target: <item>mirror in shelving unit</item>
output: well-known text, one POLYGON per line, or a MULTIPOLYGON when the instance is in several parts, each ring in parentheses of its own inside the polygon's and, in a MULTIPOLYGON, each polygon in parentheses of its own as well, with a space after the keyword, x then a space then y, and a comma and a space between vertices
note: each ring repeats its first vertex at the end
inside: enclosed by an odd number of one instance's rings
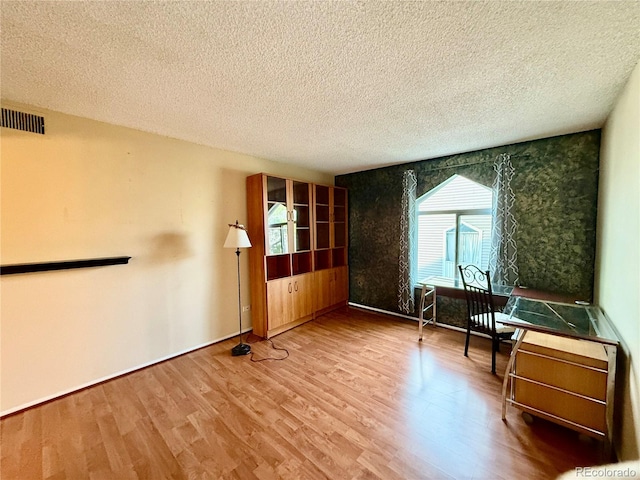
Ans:
POLYGON ((267 216, 268 228, 266 245, 267 255, 276 255, 289 253, 289 243, 288 222, 289 216, 286 203, 286 180, 274 177, 267 177, 267 216))
POLYGON ((273 203, 269 202, 268 221, 267 252, 268 255, 275 255, 288 253, 288 227, 286 206, 284 204, 277 202, 273 203))

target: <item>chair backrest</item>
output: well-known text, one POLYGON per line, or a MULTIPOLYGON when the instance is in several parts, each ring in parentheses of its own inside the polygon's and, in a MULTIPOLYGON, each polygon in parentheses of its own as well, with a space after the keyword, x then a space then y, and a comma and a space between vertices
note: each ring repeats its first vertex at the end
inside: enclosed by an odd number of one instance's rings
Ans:
POLYGON ((495 321, 492 289, 489 271, 483 271, 474 265, 469 265, 465 266, 459 265, 458 267, 464 287, 470 325, 472 329, 491 335, 495 334, 495 321))

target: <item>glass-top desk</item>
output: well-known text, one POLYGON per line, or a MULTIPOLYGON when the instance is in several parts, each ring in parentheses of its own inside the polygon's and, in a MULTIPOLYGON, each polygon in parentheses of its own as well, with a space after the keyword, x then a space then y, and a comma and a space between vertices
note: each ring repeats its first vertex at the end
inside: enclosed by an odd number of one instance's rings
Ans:
MULTIPOLYGON (((453 279, 445 277, 436 276, 432 276, 419 281, 420 285, 432 286, 437 288, 457 290, 461 292, 463 296, 464 288, 462 280, 457 278, 453 279)), ((513 292, 513 286, 508 286, 492 285, 492 290, 494 295, 508 297, 513 292)))
POLYGON ((619 341, 612 328, 599 307, 580 302, 573 304, 553 302, 516 296, 511 296, 508 301, 503 311, 510 319, 502 322, 516 327, 573 338, 578 338, 616 346, 619 341))
MULTIPOLYGON (((418 313, 419 337, 419 341, 422 341, 423 335, 423 327, 431 323, 434 327, 437 322, 436 307, 438 295, 454 298, 463 299, 465 298, 463 283, 461 279, 455 279, 437 276, 432 276, 417 282, 421 286, 420 303, 418 313)), ((492 286, 494 300, 494 304, 498 307, 504 306, 507 300, 513 291, 513 287, 509 286, 492 286)))
POLYGON ((610 455, 613 421, 613 400, 618 338, 599 307, 578 302, 574 304, 554 302, 513 296, 507 302, 504 312, 508 317, 500 322, 517 328, 517 339, 510 356, 504 378, 502 396, 502 419, 506 420, 506 406, 510 404, 529 414, 543 418, 568 427, 588 436, 605 439, 606 454, 610 455))

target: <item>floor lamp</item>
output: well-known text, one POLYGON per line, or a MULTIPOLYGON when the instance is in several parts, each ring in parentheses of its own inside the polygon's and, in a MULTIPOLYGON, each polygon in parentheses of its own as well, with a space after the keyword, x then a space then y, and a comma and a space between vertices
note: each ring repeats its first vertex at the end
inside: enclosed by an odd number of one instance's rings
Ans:
POLYGON ((238 307, 239 325, 240 343, 232 348, 232 355, 235 356, 246 355, 250 353, 251 349, 250 345, 242 343, 242 329, 241 324, 242 318, 241 295, 240 268, 240 248, 247 248, 252 246, 248 237, 245 227, 236 220, 236 224, 229 224, 229 230, 224 244, 224 248, 235 248, 237 257, 238 298, 238 307))

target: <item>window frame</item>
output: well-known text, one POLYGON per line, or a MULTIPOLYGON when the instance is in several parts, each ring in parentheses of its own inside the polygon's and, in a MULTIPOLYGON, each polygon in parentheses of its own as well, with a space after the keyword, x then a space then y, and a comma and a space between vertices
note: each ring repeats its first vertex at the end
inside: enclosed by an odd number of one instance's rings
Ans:
MULTIPOLYGON (((446 209, 424 211, 420 211, 420 204, 424 201, 428 199, 427 194, 433 194, 448 185, 459 174, 454 175, 421 196, 416 200, 415 217, 416 226, 413 240, 416 246, 415 251, 416 257, 412 260, 417 271, 418 265, 418 261, 417 257, 420 251, 419 234, 420 217, 432 215, 455 215, 455 260, 454 265, 458 266, 459 252, 459 241, 461 218, 466 215, 488 215, 491 219, 491 229, 493 229, 493 224, 495 220, 493 216, 493 207, 480 208, 446 209)), ((471 181, 491 191, 492 206, 493 204, 493 192, 491 188, 467 178, 467 180, 471 181)), ((459 273, 456 267, 454 270, 453 280, 459 280, 459 273)))

